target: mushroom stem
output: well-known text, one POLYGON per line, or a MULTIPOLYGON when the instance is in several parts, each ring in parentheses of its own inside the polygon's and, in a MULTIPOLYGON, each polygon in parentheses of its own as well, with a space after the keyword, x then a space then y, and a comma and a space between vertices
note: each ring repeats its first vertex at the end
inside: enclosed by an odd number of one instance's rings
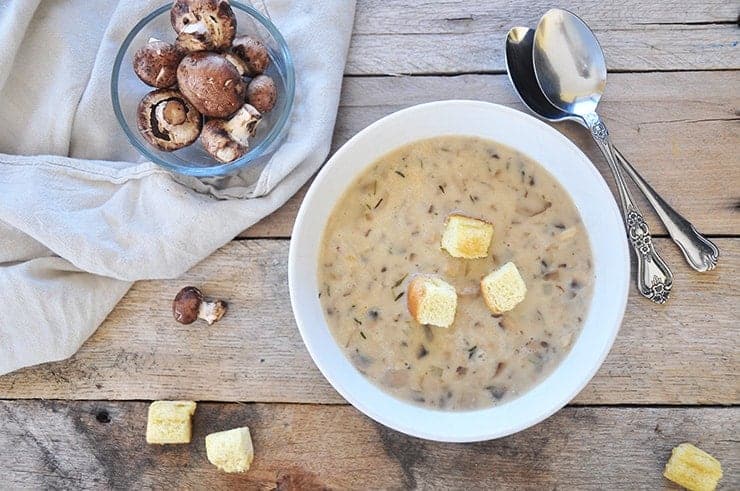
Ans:
POLYGON ((260 113, 250 106, 244 105, 240 110, 235 117, 233 117, 224 124, 224 129, 236 140, 247 146, 249 138, 254 136, 256 131, 256 127, 261 118, 260 113))
POLYGON ((199 307, 198 314, 198 318, 205 320, 210 325, 222 318, 225 313, 227 308, 227 304, 220 300, 210 302, 212 301, 203 300, 199 307))

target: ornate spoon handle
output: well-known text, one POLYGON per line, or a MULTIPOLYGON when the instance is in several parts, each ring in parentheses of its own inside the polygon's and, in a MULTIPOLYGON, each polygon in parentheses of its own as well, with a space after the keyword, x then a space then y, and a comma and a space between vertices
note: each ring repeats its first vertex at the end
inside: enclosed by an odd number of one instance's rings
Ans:
POLYGON ((614 147, 611 143, 607 128, 596 113, 592 113, 585 118, 593 138, 603 153, 614 176, 621 200, 623 216, 629 240, 635 252, 637 259, 637 286, 641 294, 652 301, 661 304, 667 302, 673 283, 673 275, 663 259, 655 250, 648 226, 633 199, 618 165, 614 147))
POLYGON ((669 205, 640 175, 621 153, 617 149, 613 148, 615 154, 619 162, 648 200, 665 226, 674 242, 678 245, 687 261, 692 268, 700 272, 708 271, 715 268, 719 254, 717 246, 697 231, 691 223, 669 205))

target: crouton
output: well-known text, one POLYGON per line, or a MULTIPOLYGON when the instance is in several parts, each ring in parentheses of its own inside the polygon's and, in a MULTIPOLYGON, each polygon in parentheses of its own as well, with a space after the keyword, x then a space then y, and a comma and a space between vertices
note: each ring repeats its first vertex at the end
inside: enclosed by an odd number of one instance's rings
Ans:
POLYGON ((156 401, 149 405, 146 434, 146 441, 150 444, 180 444, 191 443, 192 426, 191 417, 194 413, 196 408, 196 403, 192 401, 156 401))
POLYGON ((515 264, 510 261, 498 269, 492 272, 482 279, 480 285, 483 298, 486 304, 494 314, 499 314, 511 310, 524 299, 527 291, 526 286, 515 264))
POLYGON ((214 433, 205 436, 207 457, 209 461, 223 471, 229 473, 235 473, 246 472, 250 467, 254 456, 254 452, 249 427, 241 427, 214 433))
POLYGON ((428 324, 440 327, 449 327, 454 321, 457 305, 457 294, 455 288, 438 277, 425 275, 416 276, 409 284, 407 292, 407 303, 409 311, 413 318, 421 324, 428 324))
POLYGON ((723 474, 720 462, 709 454, 689 443, 683 443, 672 449, 672 454, 664 469, 664 477, 691 491, 714 491, 723 474))
POLYGON ((485 221, 458 214, 450 214, 445 221, 445 229, 441 241, 441 247, 449 253, 452 257, 470 259, 483 258, 487 257, 493 234, 493 225, 485 221))

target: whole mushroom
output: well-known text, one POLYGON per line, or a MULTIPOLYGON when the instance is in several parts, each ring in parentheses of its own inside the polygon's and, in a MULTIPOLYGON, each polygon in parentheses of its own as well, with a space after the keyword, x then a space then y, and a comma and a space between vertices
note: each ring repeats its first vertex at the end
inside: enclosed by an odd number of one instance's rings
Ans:
POLYGON ((223 118, 229 116, 243 105, 245 98, 246 87, 236 67, 223 56, 217 53, 203 51, 186 55, 180 63, 177 70, 178 87, 183 94, 203 115, 212 117, 223 118))
POLYGON ((232 51, 244 61, 247 67, 249 76, 253 77, 263 73, 269 64, 270 60, 267 48, 259 41, 249 36, 244 35, 237 37, 233 40, 232 51))
POLYGON ((185 53, 174 45, 151 37, 148 43, 143 46, 136 51, 133 58, 133 63, 134 71, 141 80, 148 85, 159 88, 166 88, 175 85, 177 81, 177 68, 185 53))
POLYGON ((170 15, 171 24, 178 35, 176 41, 177 45, 186 50, 191 52, 207 50, 223 50, 228 48, 234 39, 236 31, 236 18, 227 0, 176 0, 171 8, 170 15))
POLYGON ((250 82, 247 89, 247 102, 253 106, 263 114, 272 110, 275 104, 277 96, 277 90, 274 82, 272 78, 266 75, 259 75, 250 82))
POLYGON ((137 113, 137 125, 141 135, 151 144, 161 150, 168 151, 173 151, 191 144, 197 139, 202 127, 202 117, 198 111, 179 91, 171 89, 157 89, 147 94, 140 102, 137 113))
POLYGON ((221 300, 211 301, 204 299, 202 292, 198 288, 191 286, 187 286, 180 290, 173 301, 172 308, 175 320, 183 324, 190 324, 199 318, 203 319, 210 325, 222 318, 227 309, 227 304, 221 300))
POLYGON ((262 115, 251 105, 245 104, 237 113, 228 120, 220 119, 209 120, 205 125, 202 133, 201 140, 206 151, 218 161, 227 163, 242 157, 249 149, 248 139, 254 136, 258 124, 262 115))

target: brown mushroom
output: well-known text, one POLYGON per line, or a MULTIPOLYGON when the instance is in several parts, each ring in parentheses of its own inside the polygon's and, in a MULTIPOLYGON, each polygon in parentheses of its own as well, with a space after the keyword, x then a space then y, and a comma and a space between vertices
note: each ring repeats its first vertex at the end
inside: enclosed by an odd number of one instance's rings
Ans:
POLYGON ((191 52, 206 50, 220 50, 227 49, 234 39, 236 31, 236 18, 227 0, 176 0, 171 8, 170 15, 171 24, 178 34, 176 44, 182 48, 191 52))
POLYGON ((249 79, 244 81, 247 83, 252 79, 249 76, 249 71, 245 62, 238 56, 231 52, 226 52, 222 54, 226 60, 233 64, 243 79, 249 79))
POLYGON ((179 91, 171 89, 158 89, 148 93, 138 105, 137 120, 137 126, 143 138, 158 149, 166 151, 173 151, 191 144, 196 140, 201 131, 202 123, 202 116, 195 107, 187 101, 179 91))
POLYGON ((267 48, 259 41, 249 36, 239 36, 233 40, 232 51, 242 59, 246 64, 248 71, 248 75, 253 77, 263 73, 269 64, 270 60, 267 48))
POLYGON ((185 53, 174 45, 166 42, 151 38, 148 43, 137 50, 133 58, 133 63, 134 71, 141 80, 148 85, 159 88, 171 87, 177 83, 177 69, 178 65, 185 53))
POLYGON ((220 118, 227 117, 241 107, 244 103, 246 87, 236 67, 220 54, 209 52, 197 52, 185 56, 180 63, 177 70, 177 78, 179 89, 183 94, 203 115, 220 118))
POLYGON ((259 75, 250 82, 247 88, 247 102, 253 106, 263 114, 272 110, 275 104, 277 96, 277 90, 274 82, 271 77, 264 75, 259 75))
POLYGON ((249 104, 245 104, 237 113, 228 120, 218 119, 209 120, 205 125, 202 133, 201 140, 206 151, 217 160, 221 162, 230 162, 243 156, 249 149, 248 139, 254 135, 262 114, 249 104))
POLYGON ((202 292, 198 288, 191 286, 187 286, 180 290, 173 301, 172 307, 173 315, 176 321, 185 324, 190 324, 199 318, 203 319, 210 325, 221 319, 226 312, 227 308, 227 304, 221 300, 211 301, 204 299, 202 292))

